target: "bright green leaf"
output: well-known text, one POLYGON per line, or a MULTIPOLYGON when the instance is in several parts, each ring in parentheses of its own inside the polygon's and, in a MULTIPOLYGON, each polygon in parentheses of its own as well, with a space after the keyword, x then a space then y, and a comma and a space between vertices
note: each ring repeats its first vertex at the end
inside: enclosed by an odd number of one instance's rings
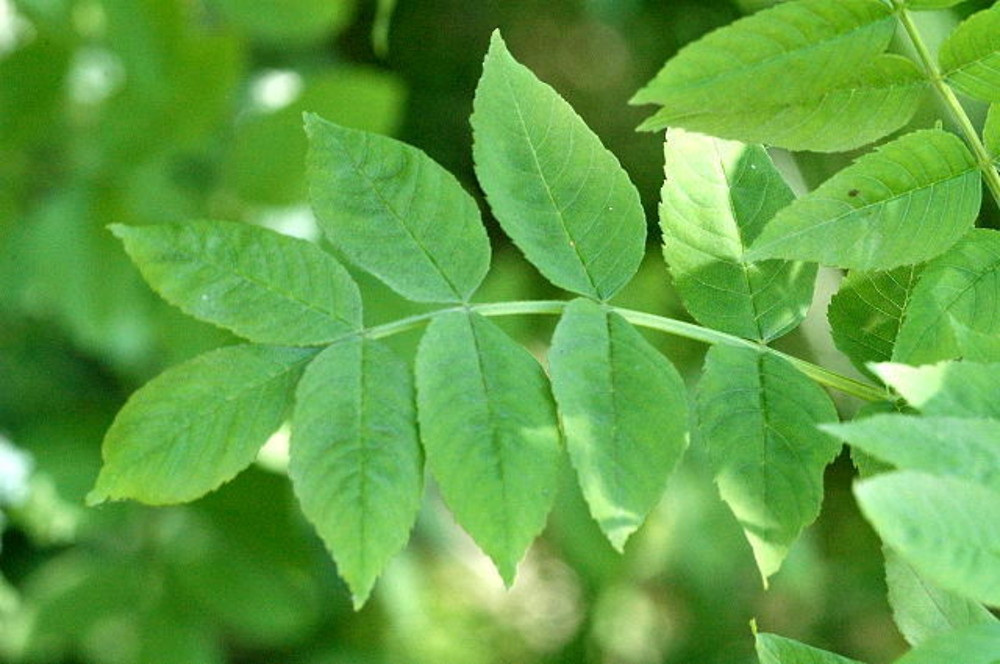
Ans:
POLYGON ((818 514, 823 495, 823 470, 836 456, 841 446, 840 442, 816 429, 817 423, 837 421, 837 413, 828 395, 818 386, 785 361, 770 354, 752 350, 718 345, 709 349, 704 374, 697 389, 698 423, 701 438, 708 449, 721 495, 741 524, 752 547, 762 576, 765 580, 778 570, 791 545, 803 527, 812 522, 818 514))
POLYGON ((390 138, 341 127, 313 115, 306 115, 306 129, 310 144, 307 167, 311 201, 325 236, 349 260, 368 271, 409 299, 424 302, 457 302, 467 300, 481 282, 489 266, 490 246, 476 203, 453 176, 419 150, 390 138))
POLYGON ((1000 161, 1000 103, 995 103, 990 106, 985 123, 983 131, 983 139, 987 150, 995 161, 1000 161))
POLYGON ((969 96, 986 101, 1000 102, 1000 4, 974 14, 960 24, 941 45, 939 52, 940 67, 947 83, 969 96))
POLYGON ((957 330, 960 326, 983 335, 1000 336, 1000 309, 989 304, 1000 301, 1000 233, 994 230, 976 229, 969 233, 949 251, 928 264, 924 269, 913 292, 899 335, 892 360, 908 364, 921 364, 959 357, 965 353, 965 343, 957 330))
POLYGON ((445 500, 458 521, 493 560, 506 583, 512 583, 517 566, 533 539, 541 532, 556 495, 562 459, 556 415, 545 376, 535 359, 491 322, 475 313, 444 313, 433 320, 420 343, 416 361, 417 401, 421 435, 429 466, 445 500))
POLYGON ((783 210, 768 224, 750 250, 749 259, 784 258, 809 260, 838 267, 867 270, 888 270, 902 265, 919 263, 939 255, 958 241, 972 226, 979 211, 981 199, 981 181, 975 160, 959 137, 939 129, 928 129, 907 134, 863 156, 810 193, 783 210))
POLYGON ((915 286, 920 270, 918 266, 905 266, 885 272, 851 271, 843 281, 836 295, 832 298, 827 313, 834 341, 838 349, 850 358, 854 365, 864 370, 867 363, 890 360, 908 301, 915 286))
POLYGON ((833 653, 815 648, 787 638, 767 633, 757 633, 756 638, 756 650, 760 664, 861 664, 855 660, 852 660, 833 653))
POLYGON ((293 389, 306 363, 316 354, 314 350, 247 345, 219 348, 166 371, 133 394, 108 430, 103 445, 104 465, 87 502, 132 498, 152 505, 192 501, 230 479, 252 462, 261 446, 282 424, 291 402, 293 389))
POLYGON ((122 240, 128 253, 152 287, 168 301, 194 317, 226 328, 252 341, 268 344, 301 345, 322 344, 361 327, 361 301, 357 287, 344 268, 330 255, 311 243, 250 225, 215 221, 192 222, 134 227, 113 224, 111 231, 122 240))
POLYGON ((637 192, 619 163, 568 104, 511 56, 498 33, 494 32, 476 93, 472 118, 476 171, 493 211, 505 231, 543 275, 558 287, 605 301, 633 277, 643 257, 647 225, 637 192))
POLYGON ((958 362, 944 362, 916 367, 892 363, 882 363, 873 366, 873 370, 887 384, 894 388, 911 405, 927 415, 976 418, 987 417, 1000 420, 1000 401, 995 396, 1000 393, 1000 363, 988 364, 962 361, 958 362))
POLYGON ((1000 492, 1000 420, 977 418, 939 417, 883 414, 843 423, 824 425, 822 429, 865 451, 902 469, 919 470, 930 474, 953 476, 972 481, 1000 492))
POLYGON ((879 475, 855 484, 854 491, 862 511, 886 544, 895 550, 919 572, 938 585, 968 598, 988 604, 1000 604, 1000 493, 978 484, 959 479, 906 470, 879 475))
POLYGON ((1000 659, 1000 623, 988 622, 967 627, 960 630, 939 635, 927 641, 897 660, 894 664, 996 664, 1000 659))
POLYGON ((905 5, 908 9, 917 10, 929 10, 942 9, 957 5, 966 0, 905 0, 905 5))
POLYGON ((687 446, 687 401, 685 384, 675 368, 625 320, 588 300, 577 299, 568 305, 554 333, 549 359, 552 384, 567 448, 592 514, 614 547, 621 550, 629 536, 638 528, 661 497, 669 475, 687 446))
POLYGON ((365 603, 376 579, 390 558, 405 545, 420 506, 423 482, 422 457, 417 436, 412 379, 405 363, 377 341, 355 338, 329 346, 309 365, 298 387, 293 419, 289 473, 306 517, 315 525, 351 590, 356 609, 365 603))
POLYGON ((769 341, 801 323, 811 302, 817 266, 778 260, 755 264, 744 260, 745 250, 775 213, 795 199, 793 194, 782 179, 764 149, 674 129, 668 130, 665 147, 665 181, 661 191, 660 222, 664 240, 664 255, 688 311, 702 324, 750 339, 769 341))

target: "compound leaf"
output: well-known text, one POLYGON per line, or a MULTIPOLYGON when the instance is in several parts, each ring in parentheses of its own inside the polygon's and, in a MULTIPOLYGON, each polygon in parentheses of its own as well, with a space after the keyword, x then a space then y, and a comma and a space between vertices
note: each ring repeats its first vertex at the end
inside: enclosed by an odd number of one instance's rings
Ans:
POLYGON ((886 544, 895 550, 920 573, 941 587, 971 599, 993 605, 1000 604, 1000 493, 984 486, 953 477, 947 477, 909 470, 878 475, 855 484, 854 491, 862 511, 886 544))
POLYGON ((1000 4, 975 13, 960 24, 941 45, 939 52, 939 63, 947 83, 970 97, 991 102, 1000 102, 1000 4))
POLYGON ((510 56, 499 34, 494 32, 476 93, 472 118, 476 172, 493 211, 504 230, 545 277, 561 288, 605 301, 633 277, 643 257, 647 227, 637 191, 616 159, 565 101, 510 56))
POLYGON ((894 664, 940 664, 948 662, 967 664, 997 664, 1000 651, 1000 623, 990 621, 935 636, 897 660, 894 664))
POLYGON ((928 129, 907 134, 863 156, 810 193, 783 210, 767 225, 749 252, 748 259, 784 258, 810 260, 837 267, 867 270, 888 270, 902 265, 919 263, 939 255, 957 242, 972 226, 979 211, 981 199, 981 182, 975 159, 957 136, 939 129, 928 129))
POLYGON ((874 372, 887 384, 893 387, 912 406, 927 415, 975 418, 992 418, 1000 421, 1000 401, 994 396, 1000 393, 1000 363, 986 364, 964 361, 947 361, 935 364, 916 367, 893 363, 882 363, 873 366, 874 372))
POLYGON ((743 145, 677 129, 668 130, 665 145, 665 181, 661 191, 660 222, 664 240, 664 255, 688 311, 699 323, 750 339, 768 341, 794 328, 802 321, 811 301, 817 266, 780 260, 751 263, 744 259, 745 250, 775 213, 795 199, 762 147, 743 145))
POLYGON ((418 417, 429 468, 438 483, 444 499, 460 523, 493 560, 507 585, 513 581, 517 566, 532 540, 541 532, 556 495, 562 460, 556 414, 545 376, 535 359, 492 323, 475 313, 453 312, 435 317, 420 343, 416 361, 418 417))
POLYGON ((87 502, 132 498, 152 505, 192 501, 229 480, 253 461, 261 445, 281 426, 292 399, 293 389, 306 363, 315 355, 316 350, 246 345, 221 348, 165 371, 132 395, 108 430, 102 447, 104 465, 87 502))
POLYGON ((407 365, 379 342, 358 337, 332 344, 309 364, 297 389, 293 419, 289 473, 304 514, 313 523, 332 554, 339 571, 351 590, 356 608, 361 608, 387 561, 405 545, 420 506, 423 482, 422 455, 417 436, 412 379, 407 365))
POLYGON ((916 285, 904 318, 892 359, 897 362, 916 365, 959 357, 966 353, 968 342, 964 329, 994 338, 1000 336, 1000 308, 994 306, 1000 299, 1000 232, 986 229, 976 229, 969 232, 958 244, 926 266, 916 285))
POLYGON ((358 329, 361 325, 361 301, 357 287, 344 268, 330 255, 311 243, 250 225, 227 222, 196 221, 192 222, 133 227, 116 224, 110 227, 151 286, 168 301, 194 317, 220 326, 257 343, 291 345, 318 345, 358 329))
POLYGON ((860 662, 783 637, 767 633, 759 633, 755 635, 756 649, 760 664, 861 664, 860 662))
POLYGON ((817 430, 816 424, 837 421, 837 413, 827 393, 785 361, 770 354, 753 350, 718 345, 709 349, 704 372, 697 391, 698 424, 701 437, 708 449, 721 495, 741 524, 752 547, 764 581, 777 570, 799 532, 818 515, 823 495, 823 470, 835 457, 841 446, 837 440, 817 430))
POLYGON ((311 201, 321 227, 328 240, 349 260, 372 274, 405 297, 420 302, 465 302, 480 284, 489 266, 490 246, 476 203, 454 177, 421 151, 390 138, 339 126, 307 113, 305 123, 310 146, 308 156, 308 176, 311 201))
POLYGON ((576 470, 584 496, 596 521, 615 548, 621 550, 629 536, 638 528, 661 497, 669 475, 687 445, 687 390, 677 370, 624 319, 591 301, 578 299, 568 305, 554 333, 549 359, 552 385, 569 455, 576 470))

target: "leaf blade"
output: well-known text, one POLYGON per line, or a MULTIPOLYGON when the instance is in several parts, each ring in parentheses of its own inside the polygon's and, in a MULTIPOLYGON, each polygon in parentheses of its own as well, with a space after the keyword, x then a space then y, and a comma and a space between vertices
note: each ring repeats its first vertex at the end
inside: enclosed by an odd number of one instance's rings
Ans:
POLYGON ((926 415, 1000 419, 1000 403, 992 396, 1000 393, 1000 363, 985 364, 966 361, 954 361, 916 367, 893 363, 876 364, 873 369, 878 376, 906 399, 908 403, 926 415))
POLYGON ((939 63, 946 82, 968 96, 988 102, 1000 102, 1000 6, 994 6, 971 15, 957 26, 941 45, 939 52, 939 63))
POLYGON ((757 633, 755 637, 755 646, 760 664, 861 664, 856 661, 830 652, 821 650, 781 636, 765 633, 757 633))

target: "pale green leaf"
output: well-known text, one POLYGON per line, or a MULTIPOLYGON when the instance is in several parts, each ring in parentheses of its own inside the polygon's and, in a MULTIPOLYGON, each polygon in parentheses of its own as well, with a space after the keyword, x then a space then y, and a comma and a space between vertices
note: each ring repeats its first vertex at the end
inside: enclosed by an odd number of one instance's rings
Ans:
POLYGON ((420 506, 423 482, 422 455, 417 436, 412 379, 407 365, 377 341, 354 338, 332 345, 311 362, 298 386, 293 418, 289 473, 304 514, 312 522, 333 556, 339 572, 351 590, 356 609, 364 604, 377 578, 391 557, 405 545, 420 506))
POLYGON ((980 418, 975 419, 941 416, 918 416, 882 414, 843 423, 824 425, 822 429, 865 451, 902 469, 919 470, 930 474, 953 476, 978 483, 1000 492, 1000 420, 980 418))
POLYGON ((908 9, 917 10, 931 10, 948 8, 960 4, 966 0, 905 0, 904 4, 908 9))
POLYGON ((919 263, 939 255, 954 244, 972 227, 980 208, 982 186, 975 159, 958 137, 939 129, 928 129, 907 134, 863 156, 810 193, 783 210, 767 225, 749 252, 748 259, 784 258, 808 260, 839 267, 866 270, 887 270, 903 265, 919 263))
POLYGON ((371 273, 408 299, 424 302, 465 302, 481 282, 489 266, 490 247, 476 203, 453 176, 419 150, 390 138, 342 127, 308 114, 305 123, 310 146, 307 167, 311 201, 320 225, 328 240, 350 261, 371 273))
POLYGON ((977 229, 970 232, 948 252, 929 263, 924 269, 915 288, 904 318, 892 359, 897 362, 916 365, 960 357, 965 351, 963 340, 955 330, 959 325, 983 335, 1000 336, 1000 309, 996 305, 1000 300, 1000 233, 994 230, 977 229))
POLYGON ((890 360, 909 299, 915 286, 920 270, 918 266, 905 266, 886 272, 851 271, 844 280, 829 305, 827 315, 835 345, 860 369, 865 370, 867 363, 890 360))
POLYGON ((908 563, 888 547, 885 551, 886 580, 889 602, 892 608, 894 621, 902 634, 911 645, 917 645, 936 635, 948 632, 971 625, 998 620, 979 603, 940 588, 923 577, 908 563))
POLYGON ((576 299, 568 305, 554 333, 549 358, 552 386, 568 451, 592 515, 615 548, 621 550, 629 536, 638 528, 661 497, 668 477, 687 446, 687 400, 685 384, 675 368, 624 319, 588 300, 576 299))
POLYGON ((691 315, 703 325, 751 339, 767 342, 800 324, 811 302, 817 266, 779 260, 751 263, 744 259, 745 250, 775 213, 795 199, 793 194, 782 179, 764 149, 671 128, 665 142, 665 181, 661 191, 660 220, 664 244, 664 255, 682 299, 691 315))
POLYGON ((983 138, 986 149, 993 158, 995 162, 1000 162, 1000 103, 995 103, 990 106, 985 123, 983 131, 983 138))
POLYGON ((768 633, 759 633, 755 635, 756 649, 760 664, 861 664, 856 661, 836 654, 803 644, 794 640, 768 633))
POLYGON ((510 55, 498 33, 494 32, 476 93, 472 118, 476 172, 493 211, 504 230, 545 277, 561 288, 594 298, 608 299, 633 277, 643 257, 647 225, 637 192, 619 163, 569 105, 510 55))
POLYGON ((702 442, 707 446, 721 495, 741 524, 752 547, 762 576, 765 580, 777 570, 799 532, 818 515, 823 495, 823 470, 836 456, 841 446, 840 442, 815 428, 818 423, 837 421, 837 413, 828 395, 818 386, 785 361, 765 352, 719 345, 709 349, 704 373, 697 389, 698 424, 702 442))
POLYGON ((882 363, 873 366, 874 372, 887 384, 894 388, 910 405, 928 415, 977 418, 986 417, 1000 420, 1000 401, 996 397, 1000 392, 1000 363, 984 364, 966 361, 949 361, 916 367, 892 363, 882 363))
POLYGON ((1000 623, 990 622, 974 625, 952 632, 938 635, 896 660, 895 664, 997 664, 1000 660, 1000 623))
POLYGON ((862 511, 886 544, 895 550, 920 573, 944 589, 986 604, 1000 604, 1000 493, 978 484, 955 478, 938 476, 910 470, 879 475, 855 484, 854 491, 862 511))
POLYGON ((960 24, 941 45, 939 52, 939 63, 946 82, 968 96, 986 101, 1000 102, 1000 3, 990 8, 975 13, 960 24))
POLYGON ((458 521, 494 562, 508 586, 531 541, 542 531, 557 492, 562 458, 556 414, 545 376, 536 360, 491 322, 475 313, 454 312, 435 317, 420 343, 416 361, 418 417, 428 465, 446 502, 458 521))
POLYGON ((311 243, 250 225, 217 221, 195 221, 182 223, 132 227, 115 224, 110 227, 151 286, 167 300, 195 318, 221 326, 252 341, 268 344, 299 345, 318 345, 359 329, 361 325, 361 301, 357 287, 344 268, 330 255, 311 243))
POLYGON ((253 461, 260 447, 282 423, 290 405, 295 384, 307 362, 315 355, 316 350, 246 345, 221 348, 167 370, 132 395, 107 432, 102 449, 104 465, 87 502, 132 498, 150 504, 166 504, 194 500, 232 478, 253 461))

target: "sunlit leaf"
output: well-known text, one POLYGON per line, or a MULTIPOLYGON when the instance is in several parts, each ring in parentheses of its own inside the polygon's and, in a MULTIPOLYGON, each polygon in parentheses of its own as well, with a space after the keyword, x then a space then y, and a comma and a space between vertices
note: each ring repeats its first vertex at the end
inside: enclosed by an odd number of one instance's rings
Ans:
POLYGON ((987 417, 1000 420, 1000 401, 995 396, 1000 393, 1000 363, 984 364, 966 361, 956 362, 944 362, 916 367, 892 363, 876 364, 873 369, 878 376, 905 398, 908 403, 927 415, 976 418, 987 417))
POLYGON ((989 622, 987 623, 974 625, 955 631, 936 636, 906 654, 895 662, 895 664, 941 664, 945 663, 978 664, 997 664, 1000 651, 1000 623, 989 622))
POLYGON ((760 664, 861 664, 856 661, 830 652, 818 649, 784 637, 766 633, 757 633, 756 638, 756 650, 760 664))
POLYGON ((981 199, 981 182, 975 159, 958 137, 939 129, 928 129, 907 134, 858 159, 855 163, 837 173, 815 190, 783 210, 767 225, 749 252, 748 259, 784 258, 809 260, 838 267, 866 270, 888 270, 902 265, 919 263, 939 255, 957 242, 972 226, 979 211, 981 199))
POLYGON ((1000 102, 1000 4, 975 13, 960 24, 939 47, 939 62, 946 82, 969 96, 986 101, 1000 102))
POLYGON ((493 211, 504 230, 545 277, 561 288, 599 299, 609 299, 636 273, 645 248, 646 222, 637 191, 618 162, 570 106, 509 54, 498 32, 494 33, 476 94, 472 118, 476 172, 493 211))
POLYGON ((755 263, 744 260, 745 250, 775 213, 795 199, 793 194, 777 172, 764 149, 673 129, 667 132, 665 148, 665 181, 661 191, 660 223, 663 234, 664 256, 688 311, 702 324, 750 339, 768 341, 799 325, 811 303, 816 266, 778 260, 755 263))

